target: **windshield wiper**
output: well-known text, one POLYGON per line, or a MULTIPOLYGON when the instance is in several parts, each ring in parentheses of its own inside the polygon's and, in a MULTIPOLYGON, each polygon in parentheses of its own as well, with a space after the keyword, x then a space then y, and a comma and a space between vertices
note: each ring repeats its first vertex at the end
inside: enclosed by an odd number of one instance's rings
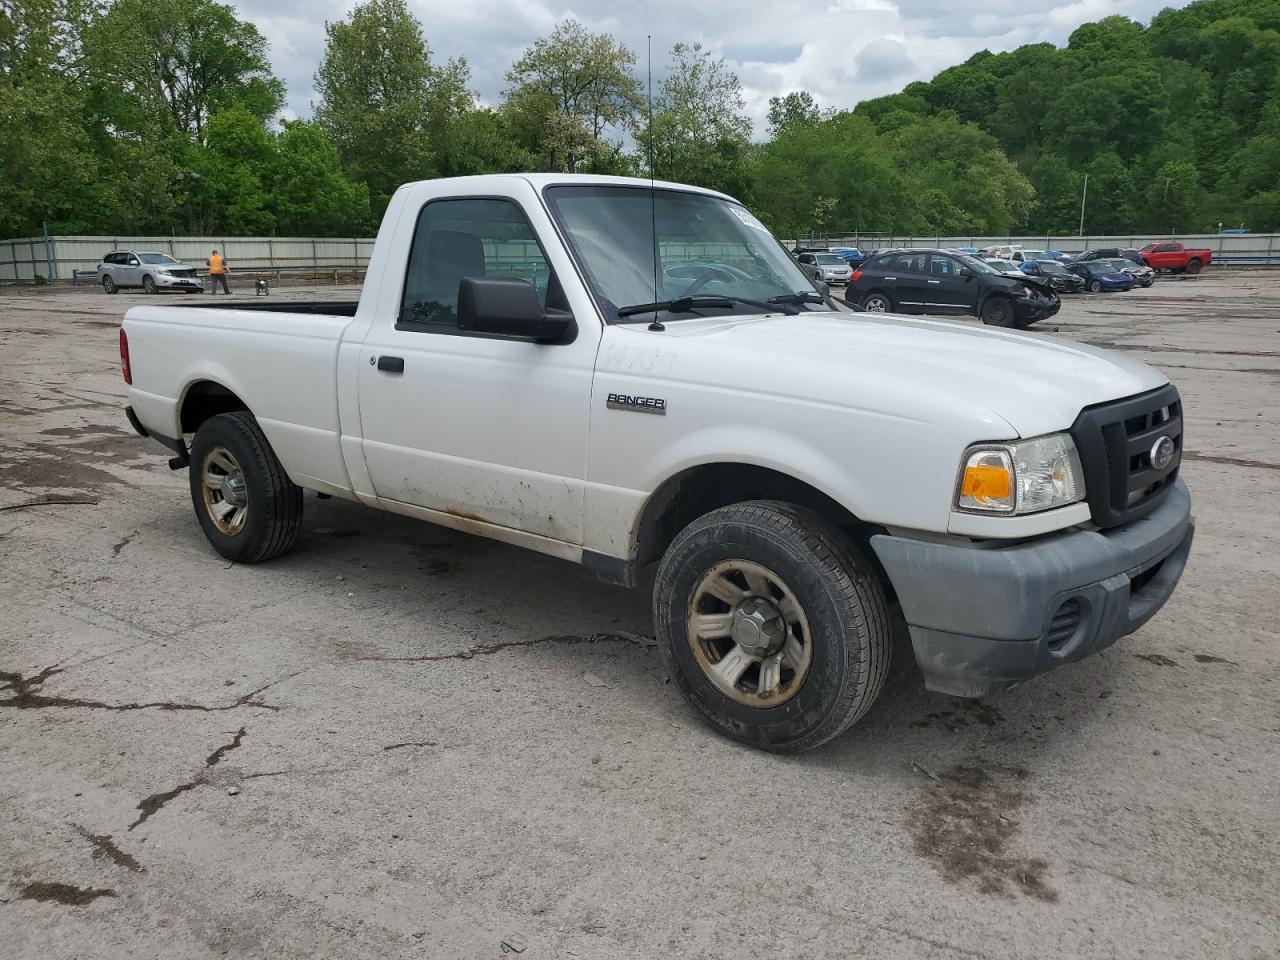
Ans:
MULTIPOLYGON (((701 296, 678 297, 669 300, 621 307, 617 311, 618 318, 645 313, 668 312, 684 312, 695 309, 714 308, 728 309, 740 304, 755 307, 771 313, 782 304, 739 297, 708 295, 701 296)), ((794 310, 781 310, 790 316, 799 312, 794 310)))
POLYGON ((815 291, 796 291, 798 292, 770 297, 768 302, 772 304, 783 304, 798 305, 804 303, 826 303, 825 298, 815 291))

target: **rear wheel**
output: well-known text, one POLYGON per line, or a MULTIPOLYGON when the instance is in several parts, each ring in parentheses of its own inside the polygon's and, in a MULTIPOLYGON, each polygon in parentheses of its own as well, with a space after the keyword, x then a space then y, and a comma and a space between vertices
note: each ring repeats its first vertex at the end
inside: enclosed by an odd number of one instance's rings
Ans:
POLYGON ((109 295, 113 295, 117 293, 118 289, 113 279, 109 276, 103 276, 101 284, 105 293, 109 295))
POLYGON ((1011 327, 1016 326, 1016 314, 1012 303, 1008 298, 1001 296, 991 296, 983 303, 980 313, 982 321, 986 324, 1001 327, 1011 327))
POLYGON ((143 277, 142 285, 145 293, 149 295, 156 293, 157 289, 155 282, 151 276, 148 275, 143 277))
POLYGON ((198 428, 191 447, 189 479, 192 499, 200 525, 212 545, 224 557, 238 563, 256 563, 276 557, 294 546, 302 518, 302 490, 290 481, 253 416, 245 410, 211 417, 198 428))
POLYGON ((874 291, 864 296, 861 302, 862 308, 869 312, 891 312, 893 309, 892 301, 888 294, 878 291, 874 291))
POLYGON ((794 753, 810 749, 842 733, 867 711, 883 687, 890 659, 890 632, 885 597, 871 566, 839 530, 817 514, 794 505, 772 501, 749 501, 711 511, 681 531, 660 560, 654 589, 654 616, 660 649, 670 673, 684 696, 713 728, 731 738, 772 751, 794 753))
POLYGON ((1198 259, 1192 259, 1187 263, 1186 272, 1193 274, 1198 274, 1201 270, 1204 264, 1198 259))

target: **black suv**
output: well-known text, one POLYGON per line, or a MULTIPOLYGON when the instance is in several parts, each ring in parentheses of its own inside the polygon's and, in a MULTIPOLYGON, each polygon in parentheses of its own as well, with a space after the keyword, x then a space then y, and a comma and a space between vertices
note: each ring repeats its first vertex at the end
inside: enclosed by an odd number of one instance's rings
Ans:
POLYGON ((1023 327, 1056 314, 1061 307, 1061 300, 1045 280, 1033 276, 1017 277, 1004 274, 983 262, 967 256, 936 250, 908 250, 879 254, 870 258, 851 276, 845 298, 860 304, 863 309, 872 312, 968 314, 980 317, 985 324, 1005 327, 1023 327))
POLYGON ((1101 259, 1123 258, 1131 260, 1141 265, 1142 261, 1139 252, 1136 248, 1117 248, 1103 248, 1087 250, 1073 258, 1073 262, 1086 262, 1101 259))

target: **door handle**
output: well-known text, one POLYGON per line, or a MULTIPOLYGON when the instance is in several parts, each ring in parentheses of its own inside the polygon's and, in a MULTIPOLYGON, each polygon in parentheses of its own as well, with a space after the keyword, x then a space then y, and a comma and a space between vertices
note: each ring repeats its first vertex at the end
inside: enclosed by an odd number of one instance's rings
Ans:
POLYGON ((377 369, 381 371, 392 373, 403 373, 404 369, 404 361, 402 357, 384 356, 379 356, 377 360, 377 369))
POLYGON ((929 280, 928 279, 928 283, 933 284, 939 284, 942 282, 938 280, 931 280, 933 279, 929 280))

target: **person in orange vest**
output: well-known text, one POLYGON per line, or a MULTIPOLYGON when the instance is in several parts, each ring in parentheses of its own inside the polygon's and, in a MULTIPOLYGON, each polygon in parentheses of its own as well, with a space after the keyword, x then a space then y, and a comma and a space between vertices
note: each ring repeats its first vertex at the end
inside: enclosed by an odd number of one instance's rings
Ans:
POLYGON ((225 295, 229 295, 230 293, 227 281, 227 275, 229 270, 223 257, 214 249, 207 261, 210 280, 210 293, 216 296, 217 285, 220 281, 225 295))

